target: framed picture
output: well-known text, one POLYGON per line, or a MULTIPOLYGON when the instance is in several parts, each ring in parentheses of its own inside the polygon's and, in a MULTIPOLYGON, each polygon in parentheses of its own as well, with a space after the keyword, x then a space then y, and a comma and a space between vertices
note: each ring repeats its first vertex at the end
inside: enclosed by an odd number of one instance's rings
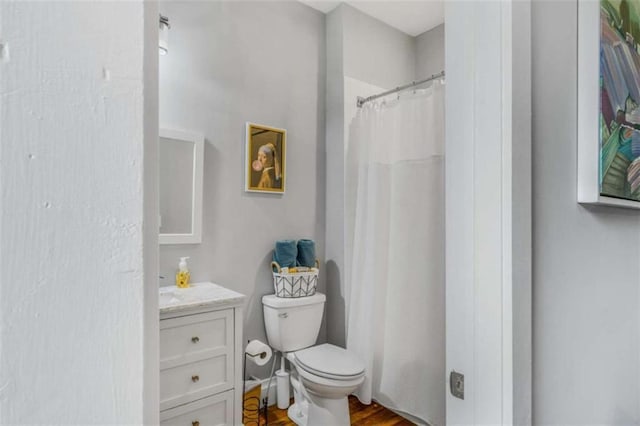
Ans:
POLYGON ((246 123, 246 135, 245 186, 245 191, 252 192, 277 193, 285 193, 285 183, 286 169, 285 165, 286 155, 286 130, 252 123, 246 123))
POLYGON ((640 209, 640 0, 599 0, 578 2, 578 182, 577 194, 579 203, 610 205, 640 209))

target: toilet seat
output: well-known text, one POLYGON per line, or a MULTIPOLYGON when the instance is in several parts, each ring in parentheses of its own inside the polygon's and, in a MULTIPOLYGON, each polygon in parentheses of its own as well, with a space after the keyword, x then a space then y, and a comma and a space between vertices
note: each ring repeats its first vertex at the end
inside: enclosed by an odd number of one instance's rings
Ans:
MULTIPOLYGON (((344 410, 344 415, 348 422, 348 409, 346 397, 361 385, 365 378, 365 374, 363 366, 360 373, 352 375, 337 375, 311 368, 307 365, 301 363, 297 356, 301 351, 287 353, 287 357, 292 365, 292 370, 296 372, 306 393, 311 396, 314 403, 322 406, 330 400, 344 400, 340 405, 344 410), (320 401, 326 401, 321 404, 320 401)), ((319 349, 319 353, 326 353, 327 348, 319 349)), ((327 367, 326 363, 319 361, 321 367, 327 367)), ((352 355, 347 353, 344 357, 348 359, 352 355)), ((315 347, 304 349, 307 350, 314 349, 315 347)), ((335 348, 345 352, 342 348, 335 348)), ((336 370, 331 368, 326 368, 330 370, 336 370)), ((313 365, 318 367, 318 363, 313 365)), ((361 368, 355 368, 356 371, 361 368)))
POLYGON ((323 344, 294 352, 293 357, 298 368, 312 375, 331 380, 340 381, 351 381, 358 379, 364 375, 364 366, 358 358, 348 351, 342 348, 329 344, 323 344))

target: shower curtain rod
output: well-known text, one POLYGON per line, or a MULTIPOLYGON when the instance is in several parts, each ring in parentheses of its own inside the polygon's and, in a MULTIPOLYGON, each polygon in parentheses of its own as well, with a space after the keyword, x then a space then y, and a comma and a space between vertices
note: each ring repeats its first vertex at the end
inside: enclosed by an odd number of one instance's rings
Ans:
POLYGON ((419 81, 415 81, 411 83, 401 86, 395 88, 376 95, 370 96, 365 98, 358 96, 357 99, 357 107, 361 108, 365 103, 387 95, 398 92, 411 87, 423 84, 430 81, 446 76, 444 70, 439 73, 434 74, 427 78, 419 81))

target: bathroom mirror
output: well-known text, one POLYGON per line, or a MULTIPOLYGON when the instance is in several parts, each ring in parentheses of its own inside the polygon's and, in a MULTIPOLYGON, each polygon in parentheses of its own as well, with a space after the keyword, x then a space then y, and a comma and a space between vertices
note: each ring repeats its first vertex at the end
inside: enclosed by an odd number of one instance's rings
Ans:
POLYGON ((201 243, 202 237, 202 201, 204 146, 204 139, 202 135, 189 132, 166 129, 160 129, 159 150, 159 203, 160 207, 159 230, 159 244, 192 244, 201 243))

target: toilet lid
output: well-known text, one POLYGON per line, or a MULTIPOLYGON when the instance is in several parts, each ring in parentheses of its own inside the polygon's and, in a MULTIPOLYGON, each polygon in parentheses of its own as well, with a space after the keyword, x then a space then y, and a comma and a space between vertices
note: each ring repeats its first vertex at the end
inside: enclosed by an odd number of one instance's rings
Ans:
POLYGON ((298 365, 308 371, 323 377, 349 378, 355 376, 361 375, 364 371, 364 364, 354 355, 345 349, 329 344, 323 344, 298 351, 294 354, 298 365))

